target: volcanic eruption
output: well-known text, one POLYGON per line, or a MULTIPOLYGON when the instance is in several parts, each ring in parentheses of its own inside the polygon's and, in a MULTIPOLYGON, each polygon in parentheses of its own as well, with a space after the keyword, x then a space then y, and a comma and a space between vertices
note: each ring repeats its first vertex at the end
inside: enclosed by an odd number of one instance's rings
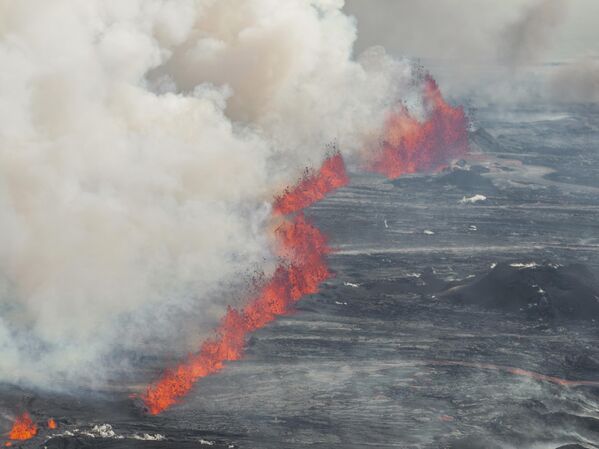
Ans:
POLYGON ((583 44, 558 29, 572 7, 577 29, 595 28, 599 1, 525 0, 492 3, 473 0, 111 0, 0 0, 0 273, 0 447, 129 449, 133 447, 240 449, 406 447, 422 449, 596 447, 599 440, 598 388, 599 252, 599 133, 597 104, 565 104, 595 99, 593 51, 573 55, 567 47, 583 44))

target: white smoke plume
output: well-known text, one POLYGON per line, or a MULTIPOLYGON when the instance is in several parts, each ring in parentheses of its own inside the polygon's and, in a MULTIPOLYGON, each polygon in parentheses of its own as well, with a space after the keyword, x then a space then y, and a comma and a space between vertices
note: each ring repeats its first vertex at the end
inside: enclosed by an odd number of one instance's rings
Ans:
POLYGON ((341 11, 344 2, 333 0, 27 0, 0 0, 0 289, 0 380, 60 388, 60 382, 82 385, 101 381, 118 358, 124 370, 131 355, 168 349, 189 350, 213 324, 255 270, 269 270, 273 261, 268 219, 271 197, 298 178, 304 166, 319 164, 333 139, 347 156, 360 149, 364 136, 381 125, 386 106, 395 102, 411 81, 410 66, 373 51, 359 63, 351 58, 356 32, 355 22, 341 11))

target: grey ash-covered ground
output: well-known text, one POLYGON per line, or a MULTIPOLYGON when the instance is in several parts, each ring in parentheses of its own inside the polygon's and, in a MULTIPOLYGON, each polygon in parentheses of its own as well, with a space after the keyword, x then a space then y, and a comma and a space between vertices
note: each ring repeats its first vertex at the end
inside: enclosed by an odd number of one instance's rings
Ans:
MULTIPOLYGON (((300 301, 298 311, 255 333, 248 342, 247 357, 199 383, 185 401, 159 417, 145 417, 125 393, 54 395, 2 385, 0 400, 2 430, 9 428, 8 413, 18 403, 26 405, 36 420, 54 416, 60 425, 58 431, 43 430, 23 447, 88 448, 365 448, 542 449, 599 447, 599 181, 599 109, 589 107, 572 107, 548 112, 547 108, 498 112, 492 109, 476 111, 478 129, 471 134, 474 151, 468 160, 447 171, 431 176, 408 176, 392 183, 375 175, 352 175, 352 183, 311 208, 306 214, 327 234, 336 250, 329 263, 336 276, 322 286, 321 293, 300 301)), ((152 367, 141 367, 140 378, 148 377, 152 367)))

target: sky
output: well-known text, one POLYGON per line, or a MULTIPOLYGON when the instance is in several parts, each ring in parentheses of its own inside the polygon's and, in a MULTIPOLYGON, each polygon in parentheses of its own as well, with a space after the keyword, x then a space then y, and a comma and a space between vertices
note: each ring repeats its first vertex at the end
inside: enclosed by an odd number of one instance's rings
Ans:
POLYGON ((357 57, 366 49, 373 46, 382 46, 394 57, 406 57, 420 61, 436 77, 444 91, 455 97, 475 97, 485 103, 554 102, 597 103, 599 99, 599 0, 347 0, 344 7, 345 11, 356 18, 358 35, 354 52, 357 57))
POLYGON ((494 58, 506 39, 510 25, 518 21, 531 9, 544 3, 555 10, 555 19, 547 31, 546 44, 539 56, 540 62, 570 61, 599 55, 599 0, 562 0, 556 1, 524 0, 346 0, 345 10, 358 19, 358 39, 356 47, 356 53, 373 45, 382 45, 392 54, 405 56, 482 62, 494 58))

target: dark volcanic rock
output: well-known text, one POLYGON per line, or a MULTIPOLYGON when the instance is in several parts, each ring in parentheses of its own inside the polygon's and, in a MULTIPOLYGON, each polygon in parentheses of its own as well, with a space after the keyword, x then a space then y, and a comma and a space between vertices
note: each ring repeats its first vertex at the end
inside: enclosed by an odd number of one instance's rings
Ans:
POLYGON ((431 267, 426 267, 419 277, 406 277, 383 280, 369 281, 363 283, 361 287, 370 293, 368 294, 389 294, 393 295, 405 293, 431 294, 443 291, 453 285, 441 279, 436 275, 431 267))
POLYGON ((440 186, 450 190, 457 190, 472 194, 478 193, 489 194, 494 194, 498 192, 498 189, 489 178, 482 175, 489 171, 485 167, 479 166, 468 169, 455 166, 435 176, 422 177, 420 176, 409 176, 403 177, 390 181, 395 187, 403 188, 416 185, 421 185, 421 188, 432 189, 439 189, 440 186))
POLYGON ((548 264, 538 265, 534 264, 500 263, 488 273, 467 284, 446 291, 443 295, 463 304, 475 304, 487 308, 519 313, 524 312, 531 318, 592 320, 599 319, 599 282, 593 274, 586 266, 579 264, 564 266, 548 264))
POLYGON ((72 437, 55 437, 46 442, 45 447, 49 449, 79 449, 93 447, 87 443, 84 439, 80 438, 72 437))
POLYGON ((586 371, 599 372, 599 361, 592 357, 587 354, 571 355, 570 354, 565 356, 564 361, 567 368, 577 371, 586 371))
POLYGON ((495 193, 497 189, 491 180, 481 175, 478 170, 468 170, 455 168, 434 179, 439 184, 452 186, 458 189, 466 192, 487 193, 495 193))
POLYGON ((498 141, 487 131, 481 127, 469 133, 469 140, 471 144, 477 146, 478 148, 487 152, 501 152, 505 150, 498 141))

